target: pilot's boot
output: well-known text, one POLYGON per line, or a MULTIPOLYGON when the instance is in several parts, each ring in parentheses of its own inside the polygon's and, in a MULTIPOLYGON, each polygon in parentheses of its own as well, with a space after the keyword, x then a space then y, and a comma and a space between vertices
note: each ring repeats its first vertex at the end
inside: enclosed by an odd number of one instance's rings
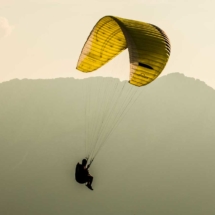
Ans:
POLYGON ((85 185, 91 190, 93 190, 92 186, 89 184, 85 185))

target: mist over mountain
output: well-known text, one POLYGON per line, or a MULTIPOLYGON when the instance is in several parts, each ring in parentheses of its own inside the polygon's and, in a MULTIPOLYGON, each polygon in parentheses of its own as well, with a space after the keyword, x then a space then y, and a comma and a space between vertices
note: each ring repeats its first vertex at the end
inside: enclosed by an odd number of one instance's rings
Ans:
MULTIPOLYGON (((107 215, 111 214, 124 215, 137 214, 152 215, 215 215, 215 209, 215 91, 203 82, 176 72, 159 78, 147 86, 140 88, 141 94, 111 135, 107 142, 99 153, 90 169, 90 173, 94 176, 93 186, 94 192, 74 180, 75 165, 85 156, 85 120, 86 90, 85 85, 89 82, 98 83, 101 79, 104 83, 112 79, 99 77, 81 80, 70 78, 62 78, 51 80, 13 80, 0 84, 0 214, 7 215, 27 214, 32 215, 64 215, 75 214, 82 215, 100 214, 107 215)), ((101 89, 106 85, 100 85, 101 89)))

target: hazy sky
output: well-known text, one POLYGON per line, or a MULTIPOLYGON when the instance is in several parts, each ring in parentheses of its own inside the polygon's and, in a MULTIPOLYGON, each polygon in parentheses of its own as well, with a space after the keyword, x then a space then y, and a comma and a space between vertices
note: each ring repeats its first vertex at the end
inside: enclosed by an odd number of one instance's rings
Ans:
MULTIPOLYGON (((215 2, 211 0, 124 0, 17 0, 0 0, 0 82, 17 78, 21 79, 26 78, 30 79, 68 77, 82 78, 87 76, 75 69, 80 52, 92 28, 100 18, 106 15, 114 15, 125 18, 139 20, 157 25, 165 31, 169 37, 171 42, 172 48, 170 59, 162 75, 177 72, 183 73, 187 76, 194 77, 203 81, 215 89, 215 70, 214 66, 215 34, 215 12, 214 14, 215 2)), ((128 76, 129 68, 127 50, 123 54, 114 61, 95 73, 97 75, 103 75, 107 70, 115 73, 121 70, 120 77, 124 78, 128 76)))

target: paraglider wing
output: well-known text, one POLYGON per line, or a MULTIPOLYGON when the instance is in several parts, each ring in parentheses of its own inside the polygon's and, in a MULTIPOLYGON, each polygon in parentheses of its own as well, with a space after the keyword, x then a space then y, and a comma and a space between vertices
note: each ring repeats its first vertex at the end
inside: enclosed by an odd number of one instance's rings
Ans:
POLYGON ((170 56, 170 43, 168 38, 162 30, 156 26, 148 23, 111 16, 105 16, 98 21, 91 32, 83 48, 77 65, 77 69, 83 72, 91 72, 96 70, 101 67, 125 49, 128 48, 130 60, 130 74, 129 83, 136 86, 143 86, 151 82, 158 77, 158 76, 163 70, 170 56))
MULTIPOLYGON (((77 65, 78 70, 86 73, 95 71, 100 68, 123 51, 128 48, 130 65, 130 73, 127 78, 130 84, 127 82, 121 83, 118 81, 115 83, 114 79, 105 83, 104 79, 95 79, 99 82, 89 82, 86 85, 86 94, 85 117, 86 121, 85 125, 85 135, 86 133, 85 143, 86 157, 94 159, 99 151, 107 141, 111 134, 140 94, 142 92, 138 87, 146 85, 150 83, 158 77, 165 67, 170 55, 170 43, 166 34, 158 27, 149 23, 112 16, 105 16, 98 21, 87 38, 80 55, 77 65)), ((116 68, 115 73, 119 72, 116 68)))

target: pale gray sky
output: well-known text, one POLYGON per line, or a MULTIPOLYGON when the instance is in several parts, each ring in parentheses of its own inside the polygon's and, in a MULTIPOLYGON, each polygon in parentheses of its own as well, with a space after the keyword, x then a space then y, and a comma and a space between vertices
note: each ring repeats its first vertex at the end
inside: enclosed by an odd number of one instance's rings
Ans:
MULTIPOLYGON (((73 77, 77 78, 88 77, 84 74, 76 71, 76 64, 81 50, 92 28, 100 18, 106 15, 114 15, 125 18, 138 20, 154 24, 158 26, 164 30, 170 38, 172 49, 170 59, 162 75, 177 72, 183 73, 187 76, 194 77, 203 81, 215 89, 215 74, 214 57, 215 44, 214 40, 215 36, 215 12, 214 14, 215 2, 211 0, 137 0, 35 0, 0 0, 0 82, 2 82, 16 78, 40 79, 64 77, 73 77)), ((129 72, 128 57, 127 51, 106 66, 100 70, 96 71, 94 75, 111 75, 106 71, 112 71, 112 74, 120 73, 119 77, 123 78, 127 77, 129 72)))

